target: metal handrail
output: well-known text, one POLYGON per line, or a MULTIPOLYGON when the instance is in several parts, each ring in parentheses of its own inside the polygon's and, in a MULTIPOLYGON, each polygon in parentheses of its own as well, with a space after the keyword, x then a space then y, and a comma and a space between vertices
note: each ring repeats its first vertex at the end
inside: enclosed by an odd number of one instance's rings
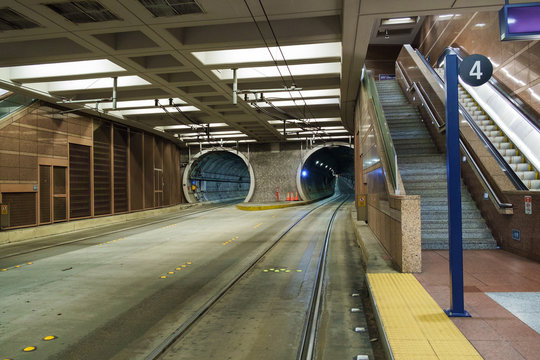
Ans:
MULTIPOLYGON (((460 135, 460 146, 466 157, 473 168, 479 176, 481 181, 485 186, 492 197, 500 208, 512 208, 512 204, 502 202, 495 192, 494 190, 478 165, 472 156, 467 146, 463 141, 460 135)), ((414 82, 410 87, 411 91, 413 88, 417 93, 422 104, 431 119, 441 132, 443 128, 444 130, 446 124, 440 124, 434 113, 431 108, 431 106, 424 95, 420 89, 421 84, 414 82)), ((403 71, 398 64, 398 68, 401 72, 403 71)))
MULTIPOLYGON (((476 123, 472 117, 461 103, 459 103, 459 112, 465 119, 482 142, 486 148, 492 155, 495 159, 500 167, 514 185, 519 190, 529 190, 509 165, 504 158, 476 123)), ((444 81, 439 75, 429 64, 424 57, 420 54, 418 50, 415 50, 425 65, 435 77, 440 86, 444 89, 444 81)))

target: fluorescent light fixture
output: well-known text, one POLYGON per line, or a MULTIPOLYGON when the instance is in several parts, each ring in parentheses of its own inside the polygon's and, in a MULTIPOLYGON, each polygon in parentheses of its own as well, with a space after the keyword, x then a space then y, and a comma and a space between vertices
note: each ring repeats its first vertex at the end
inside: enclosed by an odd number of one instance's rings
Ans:
POLYGON ((382 19, 381 21, 381 25, 395 25, 408 24, 412 24, 416 23, 418 18, 416 17, 401 17, 399 18, 392 18, 382 19))
POLYGON ((98 75, 94 77, 101 77, 101 74, 112 73, 125 72, 125 69, 106 59, 101 59, 97 60, 91 60, 43 64, 19 66, 9 67, 10 79, 19 82, 28 82, 34 79, 44 78, 65 77, 75 76, 78 77, 90 77, 93 75, 98 75))
MULTIPOLYGON (((341 70, 341 62, 333 62, 331 63, 303 64, 297 65, 289 65, 289 68, 293 76, 317 75, 328 74, 340 74, 341 70)), ((280 73, 289 75, 289 71, 286 66, 266 66, 264 67, 241 68, 237 70, 237 75, 238 79, 275 77, 281 77, 280 73)), ((222 69, 218 70, 212 70, 217 77, 221 80, 229 80, 233 79, 233 73, 231 69, 222 69)))
MULTIPOLYGON (((76 91, 81 90, 110 89, 112 93, 113 80, 110 76, 105 78, 59 81, 53 82, 29 83, 25 85, 30 88, 38 88, 45 89, 49 92, 76 91)), ((122 76, 118 77, 117 87, 130 87, 151 85, 151 83, 137 76, 133 75, 134 76, 122 76)))
POLYGON ((439 15, 438 18, 439 19, 441 20, 448 19, 452 18, 454 15, 455 14, 446 14, 444 15, 439 15))
MULTIPOLYGON (((292 119, 287 119, 286 122, 289 123, 303 123, 308 122, 306 123, 311 123, 316 122, 314 123, 329 122, 341 122, 340 118, 334 117, 336 118, 321 118, 307 119, 303 121, 302 120, 292 119)), ((268 123, 271 124, 283 124, 283 120, 269 120, 268 123)))
POLYGON ((484 27, 487 25, 484 23, 479 23, 475 24, 475 27, 484 27))
MULTIPOLYGON (((314 139, 316 140, 321 140, 319 139, 328 140, 344 139, 348 139, 351 137, 349 136, 319 136, 314 139)), ((287 141, 298 141, 302 140, 303 141, 308 140, 313 138, 311 137, 289 137, 288 136, 287 141)))
POLYGON ((508 19, 507 23, 510 24, 514 24, 516 23, 516 19, 514 18, 508 18, 508 19))
MULTIPOLYGON (((264 93, 264 89, 261 89, 261 93, 265 94, 265 97, 272 100, 277 98, 285 100, 293 98, 294 99, 308 98, 321 97, 330 97, 334 96, 339 97, 340 95, 340 89, 331 89, 313 90, 291 91, 290 92, 286 91, 280 92, 264 93)), ((254 94, 247 94, 248 100, 256 100, 256 95, 254 94)))
MULTIPOLYGON (((150 99, 146 100, 117 101, 117 109, 126 109, 147 108, 151 108, 155 107, 155 99, 150 99)), ((112 109, 112 102, 105 102, 100 104, 100 108, 105 109, 112 109)), ((160 105, 164 106, 169 107, 169 98, 165 99, 158 99, 160 105)), ((173 103, 176 105, 182 105, 186 104, 186 102, 178 98, 173 98, 173 103)))
POLYGON ((185 129, 198 128, 202 128, 207 126, 211 128, 216 127, 222 127, 229 126, 225 123, 211 123, 202 125, 197 125, 195 124, 190 126, 186 125, 172 125, 155 127, 155 129, 162 130, 170 130, 185 129))
MULTIPOLYGON (((205 65, 237 64, 259 62, 268 62, 273 61, 272 57, 278 61, 282 61, 283 57, 278 47, 270 47, 271 57, 268 49, 264 46, 259 48, 254 48, 210 51, 194 52, 192 54, 205 65)), ((337 57, 341 58, 341 42, 331 42, 316 44, 298 45, 280 46, 286 60, 304 60, 331 57, 337 57)))
POLYGON ((211 142, 203 141, 205 142, 190 142, 186 144, 189 146, 210 145, 214 145, 218 142, 225 144, 234 144, 238 142, 239 143, 252 143, 257 141, 258 140, 250 139, 242 139, 238 140, 226 140, 222 142, 218 140, 215 140, 211 142))
MULTIPOLYGON (((165 112, 162 108, 158 107, 152 108, 135 109, 127 110, 117 110, 109 111, 109 114, 125 116, 126 115, 141 115, 148 114, 146 115, 155 114, 165 114, 165 112)), ((198 107, 190 106, 182 106, 178 108, 183 112, 199 111, 198 107)), ((177 113, 177 110, 173 107, 167 107, 167 110, 172 113, 177 113)))
MULTIPOLYGON (((317 99, 295 100, 289 100, 271 101, 272 104, 277 107, 303 106, 308 105, 325 105, 338 104, 340 103, 338 98, 326 98, 324 99, 317 99)), ((260 107, 270 107, 269 103, 264 102, 260 102, 256 104, 260 107)))

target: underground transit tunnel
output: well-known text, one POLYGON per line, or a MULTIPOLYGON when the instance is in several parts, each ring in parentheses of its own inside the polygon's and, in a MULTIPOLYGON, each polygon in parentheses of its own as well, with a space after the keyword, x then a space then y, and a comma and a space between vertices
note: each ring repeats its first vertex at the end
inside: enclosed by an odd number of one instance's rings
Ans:
POLYGON ((187 201, 191 203, 204 202, 249 201, 254 189, 254 180, 253 171, 249 162, 245 156, 234 150, 223 148, 205 150, 195 155, 185 168, 183 178, 183 190, 187 201))
POLYGON ((354 149, 347 144, 326 144, 314 148, 307 153, 299 167, 297 173, 297 186, 303 200, 312 200, 333 195, 334 193, 345 194, 350 194, 354 193, 354 149))

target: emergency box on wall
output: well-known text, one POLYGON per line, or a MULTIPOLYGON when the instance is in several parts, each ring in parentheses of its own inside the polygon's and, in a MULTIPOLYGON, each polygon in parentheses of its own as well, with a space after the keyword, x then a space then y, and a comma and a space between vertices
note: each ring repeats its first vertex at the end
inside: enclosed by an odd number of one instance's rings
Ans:
POLYGON ((0 204, 0 229, 6 228, 10 226, 10 221, 9 208, 8 204, 0 204))

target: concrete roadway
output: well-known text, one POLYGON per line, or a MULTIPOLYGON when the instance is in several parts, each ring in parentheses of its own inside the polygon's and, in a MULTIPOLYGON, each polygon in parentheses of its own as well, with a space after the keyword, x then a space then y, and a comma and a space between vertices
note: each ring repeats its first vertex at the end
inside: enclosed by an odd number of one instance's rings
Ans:
MULTIPOLYGON (((0 259, 0 267, 9 269, 0 273, 0 358, 23 359, 142 359, 232 278, 246 267, 256 255, 262 253, 272 242, 301 216, 317 204, 303 207, 255 212, 245 212, 230 206, 183 218, 177 218, 67 245, 29 252, 35 246, 43 247, 43 243, 30 243, 2 248, 2 255, 13 255, 16 250, 26 254, 0 259), (37 349, 28 353, 22 350, 32 346, 37 349), (47 336, 56 336, 54 340, 41 340, 47 336)), ((233 359, 294 358, 303 323, 302 301, 306 301, 311 288, 314 266, 330 210, 335 204, 320 209, 303 221, 248 276, 246 284, 233 289, 185 337, 190 345, 191 354, 174 348, 166 357, 187 359, 208 358, 201 351, 233 359), (279 268, 280 272, 269 272, 279 268)), ((58 237, 74 239, 72 234, 58 237)), ((48 245, 56 240, 50 237, 48 245)))

